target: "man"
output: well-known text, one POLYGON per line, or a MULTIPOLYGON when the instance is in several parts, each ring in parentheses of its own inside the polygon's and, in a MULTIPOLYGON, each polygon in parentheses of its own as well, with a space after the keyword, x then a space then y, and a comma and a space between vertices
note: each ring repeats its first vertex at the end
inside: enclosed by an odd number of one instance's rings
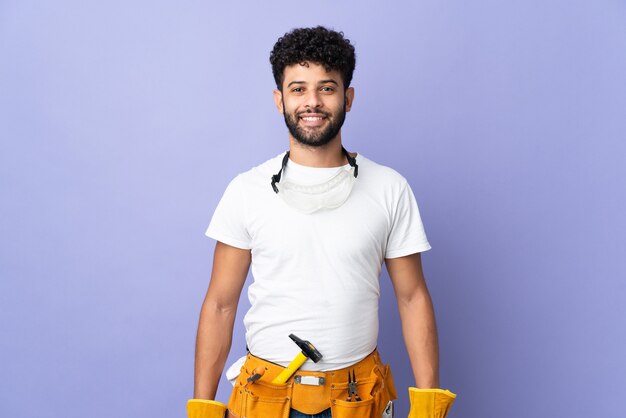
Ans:
POLYGON ((244 319, 249 354, 235 368, 234 388, 228 404, 228 416, 253 418, 340 417, 373 417, 392 416, 396 393, 389 367, 383 364, 377 351, 379 278, 384 260, 395 289, 406 344, 417 388, 410 388, 411 407, 410 418, 444 416, 456 395, 439 388, 437 335, 432 305, 422 272, 420 252, 430 249, 413 194, 406 180, 396 172, 355 153, 349 153, 342 147, 341 126, 354 101, 354 88, 350 86, 355 64, 354 46, 338 32, 319 27, 292 30, 277 41, 270 56, 275 82, 274 101, 289 130, 289 150, 238 176, 228 186, 206 232, 216 240, 212 277, 200 316, 197 339, 194 398, 188 402, 189 417, 221 418, 227 407, 213 400, 231 344, 233 324, 240 294, 250 266, 255 280, 249 289, 251 307, 244 319), (292 334, 311 343, 322 357, 304 362, 294 374, 285 368, 302 349, 288 338, 292 334), (277 380, 286 374, 286 382, 277 380))

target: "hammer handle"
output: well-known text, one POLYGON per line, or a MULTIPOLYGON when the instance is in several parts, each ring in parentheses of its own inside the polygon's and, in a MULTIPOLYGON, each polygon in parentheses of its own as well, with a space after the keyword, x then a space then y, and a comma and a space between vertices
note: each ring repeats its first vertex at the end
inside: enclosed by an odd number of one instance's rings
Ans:
POLYGON ((284 384, 301 366, 308 358, 301 351, 288 366, 271 382, 277 384, 284 384))

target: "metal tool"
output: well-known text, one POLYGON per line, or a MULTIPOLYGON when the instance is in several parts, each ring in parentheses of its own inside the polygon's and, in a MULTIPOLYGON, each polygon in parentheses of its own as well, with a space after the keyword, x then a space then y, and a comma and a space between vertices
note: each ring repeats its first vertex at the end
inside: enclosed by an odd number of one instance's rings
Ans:
POLYGON ((293 334, 288 335, 302 350, 294 359, 272 382, 275 384, 284 384, 301 366, 307 359, 310 359, 316 363, 322 358, 322 354, 308 341, 302 340, 293 334))
POLYGON ((253 370, 251 376, 247 378, 247 383, 253 383, 260 379, 263 375, 265 372, 265 368, 261 366, 259 366, 253 370))
POLYGON ((357 391, 357 383, 354 370, 353 368, 350 375, 350 370, 348 373, 348 393, 347 402, 352 402, 354 396, 354 401, 361 401, 361 399, 357 391))
POLYGON ((381 418, 394 418, 394 406, 393 401, 389 401, 383 413, 381 418))

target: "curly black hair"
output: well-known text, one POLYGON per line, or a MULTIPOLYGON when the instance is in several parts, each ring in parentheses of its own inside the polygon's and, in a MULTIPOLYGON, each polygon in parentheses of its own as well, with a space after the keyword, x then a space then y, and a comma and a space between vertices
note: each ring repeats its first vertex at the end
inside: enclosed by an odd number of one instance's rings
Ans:
POLYGON ((348 39, 344 37, 343 33, 328 29, 322 26, 318 26, 314 28, 302 28, 294 29, 278 39, 270 54, 270 61, 274 78, 278 89, 282 91, 282 86, 284 79, 284 71, 285 67, 306 62, 316 63, 324 66, 327 71, 336 70, 341 74, 344 86, 347 90, 351 82, 356 62, 355 49, 348 39))

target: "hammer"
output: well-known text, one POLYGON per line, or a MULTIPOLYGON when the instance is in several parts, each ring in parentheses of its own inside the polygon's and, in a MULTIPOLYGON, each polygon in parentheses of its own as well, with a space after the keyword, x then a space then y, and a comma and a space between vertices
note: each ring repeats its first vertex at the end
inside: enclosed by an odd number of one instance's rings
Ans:
POLYGON ((316 363, 322 358, 322 354, 308 341, 300 339, 300 338, 293 334, 288 335, 302 350, 294 359, 272 382, 275 384, 284 384, 301 366, 309 358, 316 363))

